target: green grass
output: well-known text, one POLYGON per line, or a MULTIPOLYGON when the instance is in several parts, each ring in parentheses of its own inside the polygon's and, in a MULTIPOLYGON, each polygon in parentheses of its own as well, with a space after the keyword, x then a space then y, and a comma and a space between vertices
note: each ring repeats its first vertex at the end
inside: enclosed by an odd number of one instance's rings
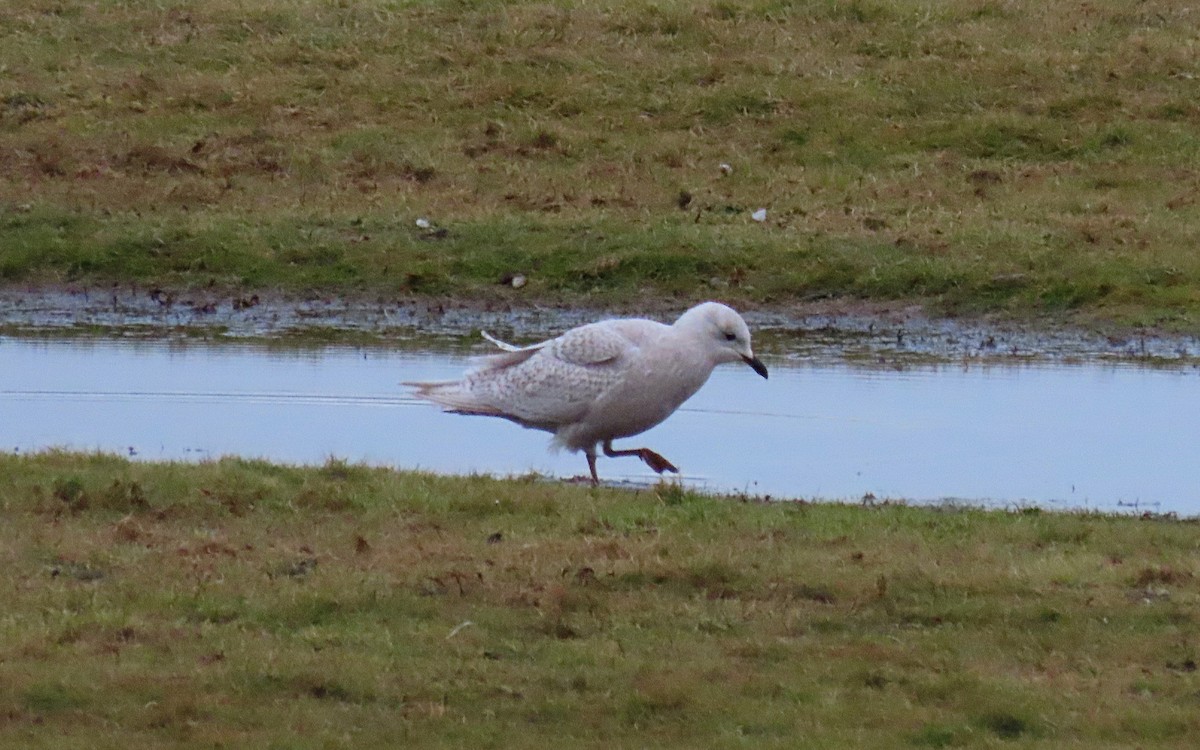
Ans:
POLYGON ((0 584, 6 592, 0 632, 0 744, 17 747, 796 747, 1168 747, 1191 747, 1197 729, 1197 538, 1195 523, 1092 515, 755 502, 697 495, 672 487, 632 492, 529 481, 434 477, 331 462, 324 467, 294 468, 231 459, 197 465, 132 463, 112 457, 49 453, 31 457, 0 456, 0 584))
POLYGON ((925 302, 934 312, 1065 316, 1197 330, 1200 282, 1196 163, 1200 150, 1200 109, 1194 97, 1196 22, 1178 2, 1105 0, 1087 4, 976 0, 760 0, 756 2, 428 2, 311 0, 273 3, 32 0, 0 9, 0 285, 126 282, 181 286, 226 285, 356 295, 444 294, 632 304, 649 294, 774 304, 833 297, 925 302), (524 290, 503 292, 496 282, 518 271, 530 279, 524 290), (760 206, 770 210, 764 225, 748 218, 760 206), (446 233, 415 228, 422 216, 446 233))

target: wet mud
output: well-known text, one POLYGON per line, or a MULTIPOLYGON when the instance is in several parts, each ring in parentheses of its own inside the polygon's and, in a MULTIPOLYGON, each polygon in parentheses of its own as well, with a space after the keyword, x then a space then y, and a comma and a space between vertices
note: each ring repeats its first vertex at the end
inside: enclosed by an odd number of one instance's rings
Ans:
MULTIPOLYGON (((518 342, 547 338, 575 325, 614 315, 638 315, 668 321, 689 305, 683 301, 655 301, 637 310, 556 304, 528 304, 506 299, 464 301, 438 298, 367 299, 236 292, 211 289, 186 291, 132 286, 74 287, 0 290, 0 332, 10 335, 51 335, 138 338, 276 339, 299 345, 335 341, 389 347, 427 338, 464 339, 483 329, 518 342)), ((1167 366, 1194 366, 1200 362, 1200 338, 1134 330, 1098 332, 1052 324, 1030 324, 991 320, 956 320, 927 317, 918 307, 830 301, 776 308, 760 307, 742 308, 760 350, 799 360, 893 366, 925 362, 970 360, 1002 363, 1128 361, 1167 366)))

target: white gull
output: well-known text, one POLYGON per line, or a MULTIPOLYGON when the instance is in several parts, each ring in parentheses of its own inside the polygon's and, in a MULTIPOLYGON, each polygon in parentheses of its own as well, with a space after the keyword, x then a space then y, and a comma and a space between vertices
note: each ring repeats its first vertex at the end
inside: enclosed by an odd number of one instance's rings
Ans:
POLYGON ((610 457, 637 456, 656 472, 679 471, 671 462, 648 448, 614 450, 612 440, 640 434, 663 421, 704 384, 717 364, 743 361, 765 379, 768 375, 766 367, 753 354, 747 325, 736 311, 717 302, 705 302, 686 311, 672 326, 645 319, 611 319, 576 327, 553 339, 523 347, 506 344, 483 332, 483 336, 504 352, 482 357, 460 380, 405 383, 416 388, 417 396, 438 404, 453 413, 503 417, 528 428, 553 432, 556 446, 585 453, 593 483, 599 483, 596 467, 597 445, 610 457))

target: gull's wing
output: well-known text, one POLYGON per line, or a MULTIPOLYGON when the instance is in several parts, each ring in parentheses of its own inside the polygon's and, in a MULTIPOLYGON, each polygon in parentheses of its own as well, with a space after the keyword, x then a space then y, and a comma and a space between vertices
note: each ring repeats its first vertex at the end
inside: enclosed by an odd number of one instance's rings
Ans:
POLYGON ((630 355, 637 347, 614 326, 598 323, 574 328, 557 338, 526 347, 506 349, 503 353, 485 357, 459 381, 436 384, 417 384, 418 395, 457 411, 505 417, 529 426, 552 430, 583 418, 594 401, 623 377, 630 355))
POLYGON ((473 392, 486 393, 488 403, 504 415, 533 425, 555 427, 582 419, 592 404, 609 388, 621 380, 634 345, 611 326, 593 324, 573 329, 533 350, 497 356, 524 357, 520 362, 480 368, 465 378, 473 392))

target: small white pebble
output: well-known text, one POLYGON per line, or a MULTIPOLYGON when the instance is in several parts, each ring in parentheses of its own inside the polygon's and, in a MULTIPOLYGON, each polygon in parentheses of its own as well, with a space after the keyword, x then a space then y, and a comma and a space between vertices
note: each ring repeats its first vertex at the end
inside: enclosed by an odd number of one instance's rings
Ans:
POLYGON ((752 219, 757 222, 764 222, 767 217, 767 210, 764 208, 760 208, 752 213, 751 216, 752 219))
POLYGON ((431 224, 427 219, 423 217, 416 219, 415 223, 417 227, 422 229, 426 229, 430 228, 431 224))
POLYGON ((515 289, 519 289, 526 285, 527 281, 526 277, 522 274, 518 274, 513 276, 511 280, 511 286, 515 289))
POLYGON ((718 166, 720 170, 723 175, 728 175, 733 172, 733 168, 730 164, 726 163, 722 163, 718 166))

